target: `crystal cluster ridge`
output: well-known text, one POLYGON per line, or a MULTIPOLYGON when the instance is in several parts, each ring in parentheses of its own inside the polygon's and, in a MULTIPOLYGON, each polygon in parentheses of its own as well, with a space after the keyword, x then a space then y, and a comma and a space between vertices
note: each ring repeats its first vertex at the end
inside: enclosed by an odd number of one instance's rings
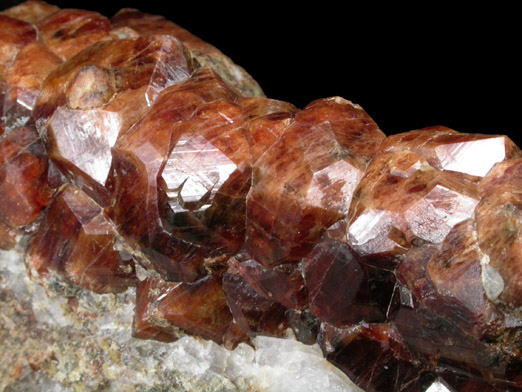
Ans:
POLYGON ((23 238, 26 266, 31 278, 50 291, 59 286, 73 304, 75 290, 120 294, 135 286, 135 310, 132 334, 137 338, 173 343, 187 333, 232 348, 262 336, 285 338, 290 330, 304 345, 318 344, 326 358, 365 391, 423 391, 435 385, 450 391, 522 391, 522 152, 507 136, 467 134, 439 126, 386 136, 363 108, 338 96, 316 100, 300 110, 288 103, 266 98, 254 80, 219 51, 166 19, 125 8, 109 19, 95 12, 58 8, 39 1, 31 0, 0 13, 0 249, 12 249, 23 238))

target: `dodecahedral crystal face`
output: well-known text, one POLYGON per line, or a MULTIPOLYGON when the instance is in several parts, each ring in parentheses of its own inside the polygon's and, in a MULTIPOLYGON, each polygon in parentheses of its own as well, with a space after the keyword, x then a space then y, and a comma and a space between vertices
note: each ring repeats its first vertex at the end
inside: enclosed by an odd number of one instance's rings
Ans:
POLYGON ((114 208, 114 218, 122 227, 123 232, 139 244, 153 260, 157 270, 164 276, 177 281, 193 281, 205 274, 203 263, 204 258, 218 256, 224 253, 237 251, 242 241, 244 229, 239 223, 244 220, 244 200, 250 184, 250 154, 243 126, 242 109, 235 102, 237 95, 210 70, 204 70, 195 74, 193 78, 165 90, 146 116, 123 136, 115 147, 116 167, 119 187, 114 208), (214 159, 214 166, 209 162, 214 159))
POLYGON ((249 195, 247 213, 247 248, 254 258, 268 267, 285 262, 298 260, 307 254, 326 228, 342 218, 346 212, 354 191, 368 162, 376 151, 383 135, 368 115, 359 107, 338 97, 313 102, 296 116, 279 137, 255 163, 254 167, 252 189, 249 195))
POLYGON ((251 345, 259 334, 284 338, 291 330, 304 344, 318 343, 326 358, 366 391, 479 391, 513 391, 522 389, 522 219, 521 206, 522 152, 505 136, 461 134, 445 127, 424 128, 387 137, 361 107, 339 97, 316 100, 301 110, 288 103, 264 98, 253 80, 219 51, 166 19, 127 8, 110 19, 91 11, 64 10, 33 0, 0 13, 0 249, 26 245, 26 260, 30 275, 46 287, 73 296, 81 289, 107 294, 136 288, 133 336, 172 343, 186 332, 232 348, 243 342, 251 345))
POLYGON ((391 136, 384 141, 381 151, 373 160, 360 183, 348 217, 349 226, 346 240, 360 254, 370 259, 374 257, 391 262, 413 245, 421 243, 441 243, 455 225, 471 217, 480 199, 477 187, 479 181, 497 162, 517 156, 520 152, 508 138, 460 134, 443 127, 438 127, 391 136), (479 164, 473 165, 472 160, 487 155, 479 164))
MULTIPOLYGON (((140 282, 138 289, 139 295, 145 297, 145 303, 139 307, 139 311, 136 315, 136 329, 135 333, 138 337, 148 330, 155 329, 175 336, 181 333, 181 329, 186 331, 223 344, 228 334, 234 330, 234 322, 232 314, 227 305, 227 300, 219 278, 215 276, 208 276, 194 283, 168 282, 150 279, 140 282)), ((141 337, 150 337, 145 334, 141 337)))
POLYGON ((480 188, 482 199, 476 210, 476 227, 478 234, 480 250, 484 253, 481 260, 482 270, 482 277, 487 296, 494 302, 498 303, 515 312, 522 306, 522 271, 520 223, 522 218, 520 189, 522 164, 522 159, 514 159, 500 163, 489 172, 482 182, 480 188))
POLYGON ((0 205, 0 221, 14 230, 33 222, 39 215, 43 207, 49 204, 53 192, 52 175, 47 156, 40 138, 34 127, 28 126, 15 129, 8 133, 0 136, 0 197, 2 201, 0 205))
POLYGON ((63 273, 65 277, 78 286, 102 293, 107 292, 118 292, 136 283, 133 264, 129 256, 119 251, 117 232, 100 207, 82 191, 69 184, 64 190, 57 195, 45 215, 39 229, 34 235, 28 251, 28 260, 31 266, 37 273, 45 275, 54 272, 63 273))
POLYGON ((192 70, 192 65, 179 41, 171 37, 142 38, 142 37, 117 40, 107 40, 100 42, 81 52, 58 67, 45 80, 35 109, 39 131, 45 136, 50 157, 70 179, 81 185, 82 189, 102 205, 110 204, 108 185, 112 159, 111 149, 117 141, 149 108, 164 88, 189 77, 192 70))

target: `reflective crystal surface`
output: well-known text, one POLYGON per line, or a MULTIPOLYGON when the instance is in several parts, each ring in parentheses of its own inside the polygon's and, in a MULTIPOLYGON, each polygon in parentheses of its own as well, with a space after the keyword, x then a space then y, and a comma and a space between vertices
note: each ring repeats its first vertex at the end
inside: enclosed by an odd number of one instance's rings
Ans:
POLYGON ((390 136, 383 142, 381 152, 375 157, 358 186, 348 217, 348 231, 346 240, 358 253, 381 264, 393 263, 413 245, 426 242, 440 244, 455 225, 471 217, 480 199, 477 187, 479 181, 497 162, 518 156, 521 152, 507 137, 494 137, 460 134, 445 127, 436 127, 390 136), (487 159, 479 158, 481 169, 469 162, 473 156, 480 157, 484 155, 484 148, 490 152, 487 159), (472 165, 476 170, 469 170, 472 165))
POLYGON ((277 140, 254 164, 252 188, 248 198, 247 217, 247 247, 252 256, 267 268, 285 262, 295 261, 306 255, 325 229, 343 217, 365 168, 384 136, 371 119, 361 108, 341 98, 331 98, 313 102, 296 115, 277 140))
POLYGON ((514 159, 497 165, 484 179, 480 187, 482 199, 476 211, 476 226, 479 237, 479 245, 484 254, 482 260, 482 279, 489 299, 504 306, 520 315, 520 309, 522 305, 522 255, 521 251, 522 241, 520 230, 520 225, 522 217, 520 188, 522 168, 522 159, 514 159))
POLYGON ((123 233, 138 243, 152 259, 156 269, 169 280, 182 281, 193 281, 206 274, 203 263, 205 258, 218 257, 223 254, 237 252, 243 240, 244 232, 245 197, 250 185, 250 154, 243 127, 243 117, 241 107, 235 103, 237 95, 210 69, 201 69, 190 80, 172 86, 164 91, 146 116, 134 126, 119 140, 114 149, 116 175, 118 179, 117 197, 113 210, 114 219, 122 228, 123 233))
POLYGON ((18 53, 6 75, 6 90, 4 104, 4 118, 5 126, 9 129, 24 125, 30 121, 32 112, 36 103, 41 86, 46 76, 61 63, 61 60, 44 45, 40 42, 33 42, 23 47, 18 53))
POLYGON ((34 127, 29 126, 15 129, 0 137, 0 200, 0 221, 8 227, 15 230, 32 223, 39 215, 43 207, 50 203, 54 187, 50 178, 53 174, 42 142, 34 127))
POLYGON ((192 70, 192 65, 180 43, 173 38, 164 36, 155 38, 133 38, 118 40, 105 40, 94 45, 65 62, 50 74, 43 85, 35 108, 39 132, 45 136, 50 157, 70 179, 76 182, 94 199, 104 205, 110 203, 108 185, 112 159, 111 149, 119 137, 147 111, 163 88, 189 77, 192 70))
POLYGON ((24 248, 30 277, 50 291, 67 296, 71 311, 95 319, 78 301, 78 293, 120 294, 134 303, 133 337, 171 343, 188 333, 233 349, 241 343, 254 345, 259 337, 284 338, 292 334, 300 341, 323 351, 324 357, 366 391, 514 391, 522 389, 522 152, 506 136, 466 134, 441 126, 410 131, 386 137, 363 108, 340 97, 322 98, 299 110, 291 104, 263 97, 257 83, 219 51, 168 20, 131 9, 120 10, 112 19, 90 11, 59 8, 32 0, 0 13, 0 249, 24 248))
POLYGON ((38 31, 44 44, 54 53, 63 60, 67 59, 96 42, 108 39, 108 35, 111 28, 111 24, 107 18, 95 12, 73 9, 64 9, 53 13, 37 23, 38 31))
POLYGON ((3 119, 6 115, 4 107, 6 96, 8 72, 18 53, 23 47, 32 42, 36 41, 37 36, 37 32, 35 28, 32 24, 23 21, 6 15, 0 14, 0 114, 3 119))
POLYGON ((163 16, 147 14, 135 9, 129 8, 125 8, 117 12, 111 20, 114 31, 127 36, 137 34, 143 36, 166 35, 173 36, 183 43, 183 45, 189 49, 192 55, 202 67, 211 67, 223 80, 246 96, 250 97, 263 96, 262 90, 252 77, 239 66, 233 63, 232 60, 215 47, 193 35, 188 31, 172 22, 167 20, 163 16))

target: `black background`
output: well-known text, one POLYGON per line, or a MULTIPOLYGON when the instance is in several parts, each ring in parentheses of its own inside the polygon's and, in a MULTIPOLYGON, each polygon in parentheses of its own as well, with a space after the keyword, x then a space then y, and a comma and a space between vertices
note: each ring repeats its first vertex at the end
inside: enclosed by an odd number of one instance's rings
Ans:
MULTIPOLYGON (((165 16, 221 50, 249 72, 260 84, 268 97, 289 101, 301 108, 314 99, 338 95, 361 105, 374 119, 387 135, 433 125, 445 125, 463 132, 508 134, 521 146, 519 115, 521 96, 520 24, 514 9, 488 5, 480 8, 475 4, 462 9, 439 2, 420 2, 410 5, 347 2, 343 3, 315 2, 308 6, 302 3, 291 8, 284 2, 244 2, 239 5, 229 2, 205 2, 108 1, 104 4, 87 1, 53 1, 57 6, 94 10, 110 17, 121 7, 132 7, 165 16)), ((1 9, 20 1, 0 0, 1 9)))

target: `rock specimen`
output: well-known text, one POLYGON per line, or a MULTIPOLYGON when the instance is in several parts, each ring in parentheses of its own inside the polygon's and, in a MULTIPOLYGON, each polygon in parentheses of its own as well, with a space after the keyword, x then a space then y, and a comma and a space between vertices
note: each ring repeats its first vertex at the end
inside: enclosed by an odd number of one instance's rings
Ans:
POLYGON ((319 344, 325 357, 366 391, 416 391, 439 387, 451 391, 522 389, 522 199, 522 153, 507 137, 459 133, 444 127, 433 127, 386 137, 362 108, 338 96, 314 101, 300 111, 290 104, 265 98, 250 77, 215 49, 168 20, 134 10, 122 10, 110 20, 94 12, 58 9, 38 1, 29 1, 0 14, 0 248, 13 248, 20 234, 27 249, 26 262, 31 277, 48 289, 68 297, 71 308, 78 308, 78 292, 119 293, 136 290, 133 336, 161 341, 166 347, 187 333, 233 348, 242 343, 253 344, 259 336, 284 337, 289 327, 304 344, 319 344))

